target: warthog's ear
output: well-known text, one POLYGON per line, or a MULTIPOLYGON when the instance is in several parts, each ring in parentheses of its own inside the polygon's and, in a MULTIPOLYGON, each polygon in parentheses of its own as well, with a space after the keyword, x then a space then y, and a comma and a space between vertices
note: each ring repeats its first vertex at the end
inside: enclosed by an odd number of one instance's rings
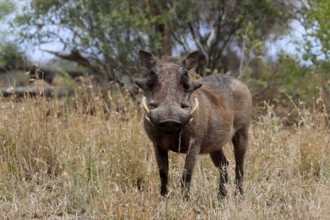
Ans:
POLYGON ((193 52, 188 55, 183 59, 182 63, 185 67, 188 71, 189 70, 197 66, 198 61, 199 57, 199 51, 194 51, 196 52, 193 52))
POLYGON ((151 70, 156 64, 156 60, 151 53, 141 50, 139 50, 139 54, 140 60, 142 65, 149 70, 151 70))

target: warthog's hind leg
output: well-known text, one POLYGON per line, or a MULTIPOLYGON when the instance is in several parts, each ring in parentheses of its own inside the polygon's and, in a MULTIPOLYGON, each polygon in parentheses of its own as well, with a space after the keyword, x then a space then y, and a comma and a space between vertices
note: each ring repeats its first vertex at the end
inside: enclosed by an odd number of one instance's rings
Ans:
POLYGON ((227 168, 229 163, 228 162, 222 150, 221 148, 221 150, 214 152, 210 153, 210 154, 212 161, 214 164, 218 169, 220 174, 219 193, 220 198, 222 198, 226 196, 226 192, 225 185, 228 181, 228 175, 227 168))
POLYGON ((154 146, 155 154, 159 171, 160 178, 161 184, 160 192, 162 196, 166 196, 168 192, 167 188, 168 178, 168 168, 169 170, 168 163, 168 151, 164 150, 161 148, 157 146, 154 146))
POLYGON ((243 193, 243 189, 242 185, 244 173, 243 166, 244 168, 244 162, 245 154, 247 149, 248 141, 248 127, 244 126, 235 133, 232 140, 234 147, 234 151, 236 164, 235 173, 235 180, 237 189, 242 195, 243 193))

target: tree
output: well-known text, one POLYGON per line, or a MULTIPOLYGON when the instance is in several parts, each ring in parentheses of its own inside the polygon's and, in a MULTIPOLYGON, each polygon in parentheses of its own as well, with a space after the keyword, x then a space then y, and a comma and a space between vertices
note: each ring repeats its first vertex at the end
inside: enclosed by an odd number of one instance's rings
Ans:
POLYGON ((256 56, 258 52, 255 42, 262 42, 275 32, 286 29, 286 25, 291 17, 290 11, 294 5, 295 0, 287 1, 277 0, 273 1, 245 0, 209 0, 205 1, 199 0, 166 1, 156 0, 113 0, 109 1, 97 0, 32 0, 30 5, 26 5, 24 13, 17 17, 16 23, 20 28, 20 39, 28 41, 38 45, 55 42, 61 42, 64 46, 58 51, 48 51, 62 58, 74 61, 87 68, 91 73, 98 74, 111 80, 116 80, 124 84, 131 81, 132 76, 137 72, 136 63, 137 50, 143 48, 159 55, 171 54, 172 51, 185 52, 198 49, 203 55, 199 66, 200 74, 210 74, 215 71, 222 72, 229 70, 230 62, 235 59, 235 71, 239 65, 243 55, 256 56))
POLYGON ((17 46, 14 42, 5 42, 0 44, 0 72, 6 72, 10 70, 16 69, 24 66, 24 61, 22 57, 22 54, 17 46))
POLYGON ((329 61, 330 55, 330 20, 328 19, 330 12, 330 2, 326 0, 309 0, 304 2, 304 7, 300 15, 300 20, 306 31, 304 36, 305 42, 303 42, 303 47, 305 51, 304 58, 306 60, 310 60, 312 63, 317 64, 319 60, 324 60, 329 61))
POLYGON ((32 0, 31 5, 27 5, 23 14, 17 17, 16 21, 21 30, 20 35, 20 39, 29 41, 35 44, 42 44, 56 42, 60 42, 64 46, 58 51, 48 51, 62 58, 74 61, 87 68, 93 74, 98 74, 110 80, 116 80, 122 83, 131 75, 133 65, 130 64, 134 59, 136 51, 141 48, 149 48, 153 50, 157 47, 158 36, 151 35, 153 25, 157 22, 157 17, 151 17, 143 13, 142 9, 143 7, 142 2, 137 3, 133 0, 114 0, 110 1, 94 0, 60 1, 36 0, 32 0), (65 54, 62 50, 67 51, 65 54))
POLYGON ((187 1, 187 3, 176 7, 175 16, 175 20, 181 28, 181 32, 173 32, 172 34, 177 44, 181 46, 186 51, 191 50, 191 43, 186 39, 191 39, 202 54, 204 59, 200 66, 201 72, 207 72, 211 73, 215 71, 224 72, 231 71, 230 62, 237 61, 232 64, 236 66, 233 70, 237 72, 239 64, 239 59, 244 59, 238 55, 241 54, 248 56, 256 56, 261 53, 254 49, 260 49, 255 46, 257 42, 264 42, 272 34, 276 36, 288 28, 287 24, 292 18, 291 12, 295 7, 295 1, 282 1, 278 0, 272 1, 246 0, 239 1, 217 0, 200 1, 187 1), (209 72, 204 70, 209 68, 209 72))
POLYGON ((18 47, 16 43, 8 40, 8 33, 9 25, 7 25, 8 21, 8 17, 11 13, 15 11, 15 6, 13 2, 9 0, 0 0, 0 19, 1 27, 3 27, 0 32, 0 37, 2 40, 0 43, 0 72, 7 71, 22 65, 23 61, 18 47))

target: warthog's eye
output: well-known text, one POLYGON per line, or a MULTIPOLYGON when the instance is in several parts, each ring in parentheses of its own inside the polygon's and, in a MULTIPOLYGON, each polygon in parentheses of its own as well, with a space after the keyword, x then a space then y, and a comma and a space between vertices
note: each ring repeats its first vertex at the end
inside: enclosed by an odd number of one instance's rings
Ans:
POLYGON ((181 108, 186 109, 187 109, 191 106, 187 103, 181 103, 181 108))
POLYGON ((182 72, 181 81, 185 89, 189 89, 190 87, 189 79, 188 70, 184 69, 182 72))
POLYGON ((157 76, 155 72, 156 71, 151 70, 147 79, 147 87, 151 88, 152 87, 154 86, 157 80, 157 76))

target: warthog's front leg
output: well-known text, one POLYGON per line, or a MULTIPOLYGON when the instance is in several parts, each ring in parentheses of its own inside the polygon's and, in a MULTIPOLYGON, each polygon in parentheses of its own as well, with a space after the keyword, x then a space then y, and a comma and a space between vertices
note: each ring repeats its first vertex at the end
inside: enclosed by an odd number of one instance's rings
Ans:
POLYGON ((159 171, 160 178, 161 184, 160 192, 162 196, 166 196, 168 192, 167 188, 168 178, 168 151, 164 150, 158 146, 155 145, 154 148, 156 158, 159 171))
POLYGON ((191 180, 197 157, 200 151, 200 145, 195 143, 191 143, 189 149, 189 150, 186 156, 183 174, 182 176, 181 185, 185 198, 188 199, 189 197, 189 192, 191 180))

